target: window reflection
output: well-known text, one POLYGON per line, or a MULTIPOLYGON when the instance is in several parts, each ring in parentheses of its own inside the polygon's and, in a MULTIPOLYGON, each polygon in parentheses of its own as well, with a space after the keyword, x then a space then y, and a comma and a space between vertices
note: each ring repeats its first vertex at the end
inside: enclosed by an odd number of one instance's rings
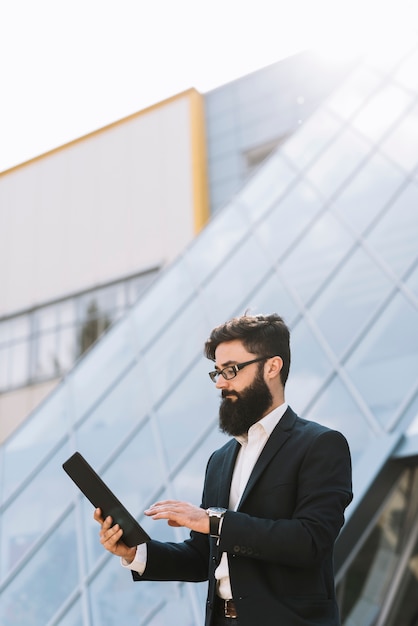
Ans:
POLYGON ((133 304, 159 271, 155 269, 135 277, 51 304, 40 307, 26 314, 0 320, 0 393, 27 385, 58 378, 67 372, 81 355, 85 353, 120 316, 133 304))
MULTIPOLYGON (((387 595, 393 581, 393 577, 408 536, 408 526, 411 497, 414 483, 412 474, 410 470, 406 470, 399 481, 393 493, 389 498, 377 523, 372 530, 341 584, 339 591, 341 616, 343 625, 348 626, 354 624, 369 625, 376 624, 381 608, 384 604, 387 595)), ((386 626, 410 625, 411 621, 404 621, 398 612, 395 621, 385 622, 386 626)), ((406 617, 408 613, 406 605, 401 611, 406 617)), ((414 595, 414 611, 416 608, 416 589, 414 595)), ((414 565, 414 557, 410 563, 414 565)))

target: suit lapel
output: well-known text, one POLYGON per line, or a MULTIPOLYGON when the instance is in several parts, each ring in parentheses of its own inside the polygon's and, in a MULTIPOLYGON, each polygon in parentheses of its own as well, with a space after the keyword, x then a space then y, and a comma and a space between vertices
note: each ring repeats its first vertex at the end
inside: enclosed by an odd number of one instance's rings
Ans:
POLYGON ((264 447, 254 467, 244 491, 237 510, 239 510, 250 492, 256 483, 258 479, 272 459, 279 453, 282 447, 291 435, 291 432, 297 417, 293 410, 288 407, 281 419, 274 429, 264 447))

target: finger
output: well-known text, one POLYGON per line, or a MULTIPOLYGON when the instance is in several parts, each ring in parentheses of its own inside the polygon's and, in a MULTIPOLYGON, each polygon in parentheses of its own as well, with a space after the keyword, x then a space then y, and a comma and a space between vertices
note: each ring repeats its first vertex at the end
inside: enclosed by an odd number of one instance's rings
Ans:
POLYGON ((102 525, 103 523, 102 513, 100 508, 96 508, 94 512, 94 517, 95 521, 96 521, 102 525))
POLYGON ((103 546, 107 549, 111 551, 115 549, 121 538, 123 534, 123 530, 122 530, 117 523, 116 525, 112 527, 108 531, 102 532, 100 536, 100 540, 103 546))

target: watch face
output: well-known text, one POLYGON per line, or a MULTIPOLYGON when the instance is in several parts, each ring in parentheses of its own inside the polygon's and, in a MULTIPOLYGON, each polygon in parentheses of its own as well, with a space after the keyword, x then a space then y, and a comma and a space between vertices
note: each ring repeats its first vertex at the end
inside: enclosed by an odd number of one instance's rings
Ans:
POLYGON ((207 510, 209 511, 209 515, 214 515, 218 516, 223 515, 226 511, 226 509, 221 507, 211 507, 207 510))

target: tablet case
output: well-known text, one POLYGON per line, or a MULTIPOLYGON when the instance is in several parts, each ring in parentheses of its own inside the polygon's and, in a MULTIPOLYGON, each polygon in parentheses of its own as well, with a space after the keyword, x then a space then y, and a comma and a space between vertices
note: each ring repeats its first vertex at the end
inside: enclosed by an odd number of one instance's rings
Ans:
POLYGON ((95 507, 101 509, 103 518, 111 516, 114 524, 118 523, 123 530, 122 541, 129 547, 133 547, 142 543, 149 541, 150 537, 137 521, 127 510, 99 476, 79 452, 75 452, 68 460, 63 463, 62 467, 83 493, 95 507))

